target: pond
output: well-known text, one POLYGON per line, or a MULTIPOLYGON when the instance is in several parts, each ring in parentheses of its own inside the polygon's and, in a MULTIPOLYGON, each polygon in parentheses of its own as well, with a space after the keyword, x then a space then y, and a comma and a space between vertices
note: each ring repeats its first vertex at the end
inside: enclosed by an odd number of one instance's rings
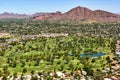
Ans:
POLYGON ((88 57, 86 56, 91 57, 98 57, 106 55, 103 53, 93 53, 87 54, 83 53, 85 54, 80 54, 81 57, 88 57))

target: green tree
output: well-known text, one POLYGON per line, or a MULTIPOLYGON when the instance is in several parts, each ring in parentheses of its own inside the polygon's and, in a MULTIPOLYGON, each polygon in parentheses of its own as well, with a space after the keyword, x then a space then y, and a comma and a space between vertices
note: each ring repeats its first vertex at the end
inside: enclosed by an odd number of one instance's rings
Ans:
POLYGON ((27 71, 27 69, 25 67, 22 72, 25 74, 27 71))
POLYGON ((17 72, 13 73, 14 78, 17 78, 17 73, 15 73, 17 72))

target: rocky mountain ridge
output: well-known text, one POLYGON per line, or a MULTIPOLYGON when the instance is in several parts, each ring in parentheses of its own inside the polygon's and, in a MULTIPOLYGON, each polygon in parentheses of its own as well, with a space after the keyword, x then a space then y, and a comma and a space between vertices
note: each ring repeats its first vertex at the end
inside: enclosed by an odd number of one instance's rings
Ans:
POLYGON ((0 14, 0 18, 21 18, 19 19, 24 18, 32 18, 34 20, 67 20, 80 21, 84 21, 99 22, 120 22, 120 15, 118 14, 113 13, 102 10, 94 10, 94 11, 88 8, 79 6, 77 7, 76 7, 64 13, 62 13, 59 11, 50 13, 46 13, 42 12, 43 13, 37 13, 30 15, 25 14, 21 14, 7 13, 7 12, 0 14))
POLYGON ((120 20, 120 15, 105 11, 101 10, 97 10, 93 11, 87 8, 78 6, 79 7, 76 7, 72 9, 67 12, 62 14, 61 12, 57 12, 53 13, 45 14, 35 17, 34 16, 34 20, 78 20, 76 21, 80 20, 85 21, 89 21, 104 22, 119 22, 120 20))
POLYGON ((28 18, 29 16, 30 15, 23 14, 19 14, 15 13, 17 14, 13 13, 3 12, 5 13, 1 13, 0 16, 0 18, 28 18))

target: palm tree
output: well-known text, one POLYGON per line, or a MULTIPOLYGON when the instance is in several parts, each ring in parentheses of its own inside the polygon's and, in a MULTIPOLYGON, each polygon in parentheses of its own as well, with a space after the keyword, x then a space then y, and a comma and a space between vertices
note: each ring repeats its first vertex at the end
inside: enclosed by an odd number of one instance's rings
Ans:
POLYGON ((32 80, 35 80, 33 79, 34 71, 34 70, 31 71, 32 80))
POLYGON ((13 74, 14 78, 17 78, 17 73, 15 73, 13 74))

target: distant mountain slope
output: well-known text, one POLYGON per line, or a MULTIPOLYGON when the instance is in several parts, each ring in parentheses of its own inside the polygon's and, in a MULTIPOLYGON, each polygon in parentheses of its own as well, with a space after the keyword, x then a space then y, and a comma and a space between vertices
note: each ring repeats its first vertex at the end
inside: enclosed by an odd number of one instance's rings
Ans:
POLYGON ((119 22, 120 20, 120 15, 105 11, 101 10, 97 10, 93 11, 87 8, 78 6, 79 7, 76 7, 67 12, 62 14, 61 12, 51 13, 40 15, 38 15, 32 19, 37 20, 78 20, 76 21, 81 20, 90 21, 105 22, 119 22))
POLYGON ((42 13, 44 14, 39 13, 40 15, 37 14, 37 16, 34 16, 33 19, 36 20, 56 20, 60 19, 60 18, 62 15, 62 13, 58 11, 54 13, 42 13))
POLYGON ((0 18, 25 18, 30 17, 28 15, 24 14, 17 14, 5 12, 1 14, 0 13, 0 18))

